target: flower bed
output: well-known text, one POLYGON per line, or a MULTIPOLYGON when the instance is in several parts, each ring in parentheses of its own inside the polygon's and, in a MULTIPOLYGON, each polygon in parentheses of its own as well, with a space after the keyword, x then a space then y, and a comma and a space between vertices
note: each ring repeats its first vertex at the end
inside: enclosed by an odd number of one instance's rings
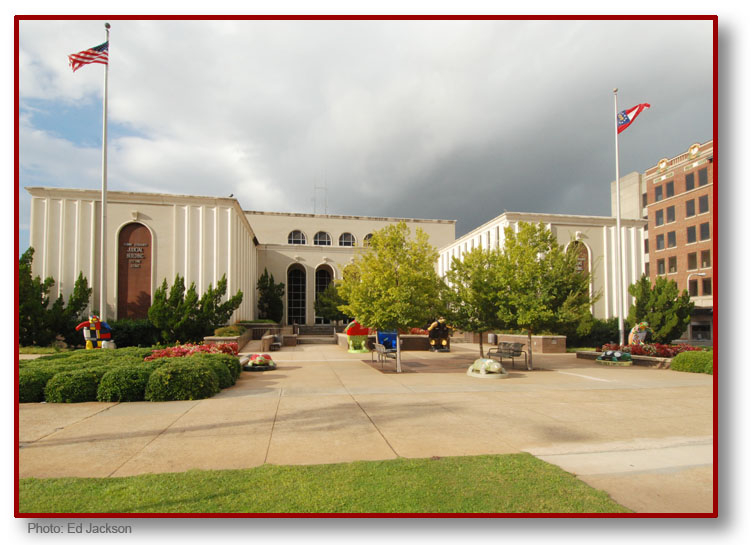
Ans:
POLYGON ((206 353, 213 354, 222 353, 237 356, 239 349, 238 343, 222 343, 220 344, 202 344, 196 345, 192 344, 188 344, 161 349, 153 350, 151 355, 147 356, 143 361, 150 361, 158 358, 169 357, 186 357, 198 353, 206 353))
POLYGON ((684 352, 701 350, 701 348, 685 344, 675 345, 656 344, 630 345, 606 344, 601 348, 602 352, 613 350, 629 353, 634 356, 643 356, 663 358, 673 358, 678 354, 684 352))

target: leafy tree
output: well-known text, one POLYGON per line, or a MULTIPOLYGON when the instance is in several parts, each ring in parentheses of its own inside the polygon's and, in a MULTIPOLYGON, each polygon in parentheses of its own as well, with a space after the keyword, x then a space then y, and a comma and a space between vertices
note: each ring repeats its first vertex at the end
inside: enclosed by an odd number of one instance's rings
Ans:
POLYGON ((58 334, 62 335, 70 345, 80 342, 79 333, 75 332, 75 327, 81 320, 88 305, 92 290, 88 285, 87 279, 80 272, 66 306, 62 294, 50 305, 51 298, 49 292, 56 282, 51 276, 43 280, 38 276, 32 276, 32 266, 34 250, 31 246, 19 259, 19 343, 23 345, 31 345, 46 346, 54 342, 58 334))
POLYGON ((199 341, 218 327, 226 324, 232 314, 241 305, 243 294, 239 291, 224 303, 220 302, 226 293, 227 283, 224 275, 214 289, 211 284, 200 299, 193 282, 186 291, 184 279, 179 273, 168 293, 168 286, 166 278, 155 292, 148 313, 149 321, 159 330, 163 341, 167 343, 195 341, 199 341))
POLYGON ((339 294, 348 302, 339 309, 349 316, 353 316, 365 327, 382 330, 397 330, 397 372, 401 372, 400 329, 406 330, 411 327, 422 327, 434 316, 438 307, 442 282, 433 268, 438 254, 428 242, 428 235, 418 228, 413 238, 405 222, 400 222, 386 227, 374 233, 369 245, 364 252, 356 257, 352 267, 345 273, 339 294))
POLYGON ((686 290, 680 294, 676 282, 660 276, 655 279, 655 284, 651 285, 650 279, 644 275, 639 280, 628 288, 631 295, 635 297, 634 302, 630 309, 627 320, 631 327, 635 324, 644 321, 648 323, 653 332, 653 341, 660 343, 668 343, 682 335, 689 324, 694 306, 686 290))
POLYGON ((577 254, 573 244, 567 252, 557 241, 554 234, 542 223, 534 224, 519 222, 517 234, 511 227, 506 227, 504 250, 500 258, 499 274, 496 279, 496 289, 498 293, 498 317, 508 327, 526 330, 528 335, 528 365, 531 370, 533 362, 532 335, 538 331, 560 329, 563 324, 579 322, 590 312, 590 307, 595 299, 589 295, 590 276, 576 269, 577 254))
POLYGON ((264 271, 257 282, 259 319, 271 319, 278 323, 282 320, 284 308, 283 298, 285 291, 285 287, 284 283, 276 284, 273 275, 268 273, 266 267, 264 271))
POLYGON ((447 283, 446 298, 448 305, 447 317, 451 325, 465 331, 480 333, 480 357, 484 357, 483 344, 483 332, 503 326, 498 314, 498 294, 494 288, 494 283, 499 271, 500 252, 476 248, 464 255, 463 261, 453 257, 450 269, 447 271, 445 279, 447 283))
POLYGON ((316 315, 334 322, 344 321, 348 319, 348 315, 341 311, 339 307, 346 305, 346 301, 340 294, 336 284, 332 282, 321 292, 316 295, 314 306, 316 315))

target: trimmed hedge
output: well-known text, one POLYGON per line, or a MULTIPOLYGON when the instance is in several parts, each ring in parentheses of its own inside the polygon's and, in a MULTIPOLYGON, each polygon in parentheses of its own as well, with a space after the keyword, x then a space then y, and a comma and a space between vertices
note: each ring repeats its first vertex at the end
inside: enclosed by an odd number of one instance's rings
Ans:
POLYGON ((101 367, 92 367, 90 368, 59 372, 49 379, 45 387, 45 397, 46 401, 54 403, 65 403, 97 401, 97 390, 102 376, 106 373, 106 369, 101 367))
POLYGON ((219 383, 216 373, 209 365, 197 361, 193 361, 189 358, 174 358, 172 362, 166 363, 155 370, 150 377, 145 392, 145 399, 149 401, 165 401, 203 399, 214 395, 220 391, 219 383))
POLYGON ((671 363, 670 369, 677 371, 700 373, 713 374, 713 351, 692 351, 690 352, 683 352, 674 357, 671 363))
POLYGON ((44 390, 47 383, 58 371, 51 368, 32 367, 30 368, 23 368, 19 370, 19 403, 39 402, 44 401, 44 390))
POLYGON ((227 370, 231 379, 231 383, 228 385, 234 385, 242 371, 242 368, 237 357, 229 354, 215 354, 197 353, 192 355, 187 358, 195 361, 212 362, 212 365, 217 364, 224 366, 227 370))
POLYGON ((220 337, 228 337, 239 336, 246 332, 247 328, 241 325, 236 324, 236 325, 227 326, 218 328, 214 330, 214 335, 220 337))
POLYGON ((103 375, 98 387, 97 394, 97 400, 104 402, 119 402, 144 401, 145 397, 145 390, 150 377, 153 371, 151 365, 145 364, 132 366, 120 366, 108 371, 103 375))
POLYGON ((123 319, 109 323, 112 331, 112 338, 118 347, 139 347, 143 346, 148 347, 159 343, 160 339, 159 331, 146 319, 135 320, 131 319, 123 319))

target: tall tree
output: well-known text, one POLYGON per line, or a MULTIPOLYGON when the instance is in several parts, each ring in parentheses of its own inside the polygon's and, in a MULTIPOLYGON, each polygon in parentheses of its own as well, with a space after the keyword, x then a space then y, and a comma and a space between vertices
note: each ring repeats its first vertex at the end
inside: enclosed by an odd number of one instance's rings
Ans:
POLYGON ((259 319, 270 319, 279 322, 283 319, 284 305, 283 299, 285 291, 285 287, 284 283, 276 283, 273 275, 269 273, 266 268, 257 282, 259 319))
POLYGON ((558 243, 554 234, 542 223, 534 224, 519 222, 517 233, 510 226, 505 229, 504 249, 500 259, 499 274, 496 279, 496 289, 499 297, 498 316, 506 326, 526 330, 528 337, 528 368, 533 369, 532 335, 543 330, 559 328, 562 324, 580 321, 588 313, 596 297, 591 297, 589 291, 590 275, 577 270, 577 253, 572 244, 568 252, 558 243))
POLYGON ((405 222, 401 222, 374 232, 369 245, 364 252, 356 256, 353 266, 344 276, 339 292, 348 303, 339 307, 345 314, 355 317, 361 325, 378 330, 397 330, 397 372, 401 372, 400 330, 424 326, 436 313, 442 282, 436 273, 434 266, 437 256, 435 249, 428 243, 428 235, 418 228, 413 238, 405 222))
POLYGON ((484 357, 483 342, 483 332, 504 326, 498 315, 498 294, 494 287, 496 278, 499 273, 500 252, 496 250, 486 250, 478 247, 465 254, 462 261, 454 257, 445 278, 447 285, 446 294, 447 308, 447 317, 449 324, 462 330, 479 334, 480 340, 479 346, 480 358, 484 357))
POLYGON ((348 316, 338 308, 347 304, 347 302, 340 294, 337 285, 332 281, 322 292, 317 293, 314 304, 314 308, 316 315, 331 321, 336 322, 347 320, 348 316))
POLYGON ((680 294, 676 281, 660 276, 656 277, 655 284, 651 285, 650 279, 644 275, 639 280, 628 288, 631 295, 635 298, 628 315, 627 322, 632 326, 643 321, 648 323, 653 332, 652 337, 655 342, 668 343, 682 335, 689 324, 694 306, 686 289, 680 294))

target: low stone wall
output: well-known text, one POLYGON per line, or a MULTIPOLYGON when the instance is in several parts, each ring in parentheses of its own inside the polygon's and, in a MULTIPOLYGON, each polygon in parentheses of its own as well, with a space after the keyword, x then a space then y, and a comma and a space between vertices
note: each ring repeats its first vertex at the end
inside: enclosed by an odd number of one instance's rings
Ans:
MULTIPOLYGON (((672 358, 666 358, 643 356, 631 356, 633 365, 637 365, 646 366, 665 369, 669 369, 671 364, 672 358)), ((596 360, 603 352, 591 351, 578 351, 576 354, 576 358, 596 360)))

